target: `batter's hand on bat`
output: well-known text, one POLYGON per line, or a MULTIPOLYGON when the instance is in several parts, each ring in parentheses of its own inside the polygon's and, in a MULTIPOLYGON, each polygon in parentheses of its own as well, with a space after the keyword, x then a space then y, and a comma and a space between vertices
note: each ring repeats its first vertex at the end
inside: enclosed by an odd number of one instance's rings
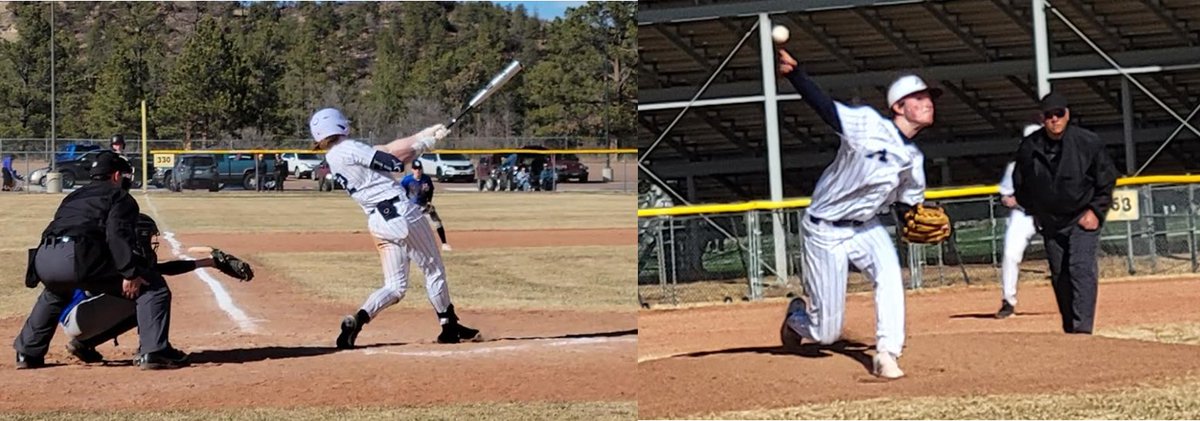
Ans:
POLYGON ((783 49, 778 49, 778 67, 780 75, 785 75, 789 74, 797 68, 798 63, 788 52, 783 49))

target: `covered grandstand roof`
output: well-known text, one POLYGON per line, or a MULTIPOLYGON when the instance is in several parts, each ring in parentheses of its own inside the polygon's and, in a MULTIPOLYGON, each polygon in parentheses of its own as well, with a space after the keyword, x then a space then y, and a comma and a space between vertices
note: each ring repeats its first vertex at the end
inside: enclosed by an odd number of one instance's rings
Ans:
MULTIPOLYGON (((882 111, 886 87, 900 73, 913 72, 946 91, 937 103, 936 124, 917 138, 926 155, 929 186, 996 183, 1024 125, 1035 121, 1037 97, 1031 1, 993 0, 912 2, 856 0, 759 1, 639 1, 639 150, 649 148, 727 55, 757 21, 757 13, 769 12, 774 23, 787 26, 793 34, 786 47, 823 88, 843 102, 869 104, 882 111)), ((1200 2, 1159 0, 1119 1, 1056 0, 1049 2, 1124 68, 1161 66, 1163 71, 1135 74, 1135 78, 1176 113, 1186 117, 1200 102, 1200 2)), ((691 108, 646 160, 649 168, 697 203, 769 198, 763 104, 761 100, 691 108)), ((785 196, 807 196, 839 145, 837 137, 794 95, 779 105, 785 196)), ((1052 86, 1071 100, 1073 121, 1100 134, 1111 145, 1110 153, 1120 169, 1125 169, 1121 75, 1052 80, 1052 86)), ((758 36, 751 36, 700 99, 745 98, 763 94, 758 36)), ((1133 136, 1138 145, 1136 163, 1140 166, 1180 124, 1132 83, 1133 136)), ((1047 12, 1052 72, 1111 68, 1104 59, 1053 14, 1047 12)), ((1200 168, 1200 141, 1185 128, 1146 173, 1180 172, 1200 168)), ((789 83, 780 80, 779 94, 795 94, 789 83)), ((1191 122, 1200 128, 1200 117, 1191 122)))

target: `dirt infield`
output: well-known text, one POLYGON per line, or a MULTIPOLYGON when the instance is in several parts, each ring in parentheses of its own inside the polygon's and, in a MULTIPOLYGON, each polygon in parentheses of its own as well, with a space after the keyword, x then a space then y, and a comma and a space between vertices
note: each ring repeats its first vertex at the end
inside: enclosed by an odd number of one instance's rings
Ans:
MULTIPOLYGON (((878 382, 869 373, 874 341, 874 309, 871 295, 857 294, 847 298, 846 342, 827 348, 788 352, 779 348, 779 329, 786 302, 780 301, 669 311, 642 311, 639 316, 639 416, 643 418, 675 417, 881 397, 952 396, 1097 390, 1200 374, 1200 346, 1062 334, 1052 292, 1048 286, 1023 287, 1017 316, 1001 321, 990 317, 999 306, 999 291, 973 288, 910 293, 907 300, 908 342, 901 363, 909 377, 895 382, 878 382)), ((1096 329, 1145 324, 1200 321, 1200 279, 1187 279, 1101 283, 1096 329)))
MULTIPOLYGON (((374 239, 369 233, 315 232, 311 233, 264 233, 242 234, 211 233, 181 234, 178 238, 190 245, 214 245, 232 252, 244 250, 262 253, 275 252, 342 251, 375 251, 374 239)), ((457 250, 502 247, 541 247, 591 245, 627 245, 636 243, 636 229, 558 229, 536 230, 447 231, 448 242, 457 250)))
MULTIPOLYGON (((56 366, 41 370, 13 371, 7 362, 0 380, 0 411, 54 411, 269 408, 364 406, 388 407, 517 402, 628 402, 636 400, 636 312, 623 312, 459 309, 465 324, 482 329, 487 342, 447 345, 432 343, 439 330, 433 310, 389 309, 368 325, 357 341, 363 348, 341 352, 332 347, 345 306, 316 299, 292 283, 268 273, 260 273, 252 283, 238 283, 219 275, 215 277, 247 317, 239 322, 226 315, 207 285, 193 274, 173 278, 172 344, 192 353, 193 367, 169 372, 146 372, 127 366, 137 347, 136 335, 124 334, 118 346, 105 345, 98 348, 112 363, 108 366, 83 366, 64 352, 64 335, 57 333, 46 361, 56 366)), ((181 235, 185 247, 212 241, 232 250, 301 251, 372 247, 369 234, 291 234, 227 235, 181 235)), ((458 232, 461 247, 540 245, 633 243, 633 229, 627 230, 563 230, 550 235, 540 232, 458 232)), ((17 333, 25 315, 0 319, 0 331, 17 333)), ((2 346, 0 358, 13 362, 13 348, 2 346)), ((170 246, 164 241, 159 254, 170 255, 170 246)))

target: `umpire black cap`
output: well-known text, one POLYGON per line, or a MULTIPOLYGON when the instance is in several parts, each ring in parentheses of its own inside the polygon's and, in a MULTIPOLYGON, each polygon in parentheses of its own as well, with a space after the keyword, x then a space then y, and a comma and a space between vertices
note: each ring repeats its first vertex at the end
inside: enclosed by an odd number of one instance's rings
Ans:
POLYGON ((111 151, 102 151, 97 154, 89 170, 89 175, 94 176, 104 176, 109 175, 115 172, 128 173, 132 173, 133 170, 130 164, 126 159, 111 151))

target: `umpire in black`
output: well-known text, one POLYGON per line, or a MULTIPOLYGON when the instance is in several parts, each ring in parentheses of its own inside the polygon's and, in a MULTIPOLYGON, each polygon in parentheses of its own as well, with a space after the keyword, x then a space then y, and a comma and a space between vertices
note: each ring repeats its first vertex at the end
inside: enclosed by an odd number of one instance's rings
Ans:
POLYGON ((1096 134, 1086 129, 1070 124, 1071 113, 1067 99, 1060 94, 1051 92, 1040 102, 1044 127, 1023 139, 1017 153, 1013 179, 1016 201, 1033 217, 1044 242, 1052 278, 1052 284, 1065 333, 1092 333, 1096 305, 1098 273, 1097 256, 1100 231, 1110 205, 1117 174, 1103 143, 1096 134))
POLYGON ((171 293, 161 274, 154 270, 147 257, 139 255, 135 230, 139 214, 139 205, 128 192, 132 170, 128 162, 110 150, 98 153, 89 172, 93 182, 67 195, 60 205, 53 220, 45 230, 39 247, 31 251, 25 286, 32 288, 41 283, 44 288, 23 328, 14 341, 17 369, 42 367, 59 318, 71 300, 76 289, 122 296, 135 302, 140 343, 138 363, 144 369, 172 368, 186 365, 186 354, 174 349, 169 343, 171 293))

